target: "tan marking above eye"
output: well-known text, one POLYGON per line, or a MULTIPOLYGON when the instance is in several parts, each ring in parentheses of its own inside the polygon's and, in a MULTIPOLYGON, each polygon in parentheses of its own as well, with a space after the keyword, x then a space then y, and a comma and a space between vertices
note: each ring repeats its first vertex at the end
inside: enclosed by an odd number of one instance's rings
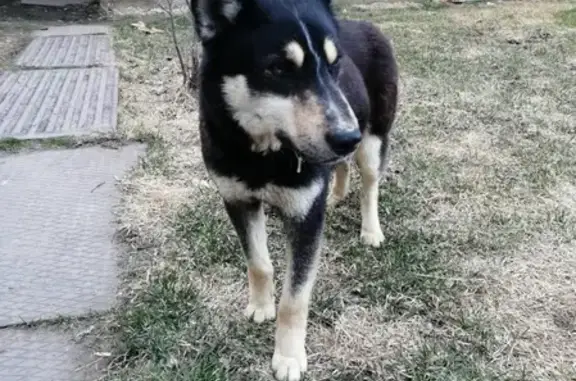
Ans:
POLYGON ((338 56, 338 51, 335 44, 334 43, 331 39, 327 38, 326 38, 324 42, 324 49, 327 61, 329 64, 333 64, 336 60, 338 56))
POLYGON ((298 68, 302 67, 305 57, 305 51, 299 43, 295 41, 292 41, 285 46, 285 51, 288 59, 292 61, 298 68))

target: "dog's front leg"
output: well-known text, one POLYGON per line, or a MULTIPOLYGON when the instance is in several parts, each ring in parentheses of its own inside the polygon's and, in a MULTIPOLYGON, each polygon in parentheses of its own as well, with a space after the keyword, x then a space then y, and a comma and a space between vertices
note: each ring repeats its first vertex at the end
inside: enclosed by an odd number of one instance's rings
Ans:
POLYGON ((265 215, 262 202, 258 201, 251 202, 225 202, 226 209, 235 228, 248 260, 249 302, 244 314, 258 323, 275 318, 273 272, 273 266, 270 260, 267 244, 267 238, 265 226, 265 215))
POLYGON ((309 302, 316 275, 321 247, 326 199, 326 192, 321 192, 304 218, 287 218, 285 224, 289 242, 287 264, 282 295, 280 300, 278 312, 274 355, 272 361, 272 367, 278 380, 298 381, 301 377, 301 373, 307 370, 307 361, 305 343, 309 302))

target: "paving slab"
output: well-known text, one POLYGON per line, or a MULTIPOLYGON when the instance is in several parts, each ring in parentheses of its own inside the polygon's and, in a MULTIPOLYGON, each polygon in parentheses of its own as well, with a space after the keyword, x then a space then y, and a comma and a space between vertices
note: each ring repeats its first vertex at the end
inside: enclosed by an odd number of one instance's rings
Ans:
POLYGON ((112 211, 119 200, 119 193, 114 181, 137 163, 137 158, 143 150, 143 145, 131 145, 117 150, 93 147, 70 150, 52 150, 0 157, 0 327, 26 322, 55 318, 61 316, 76 316, 111 308, 115 300, 117 281, 117 248, 113 238, 116 229, 112 211))
POLYGON ((114 56, 110 36, 103 34, 82 34, 78 35, 56 35, 35 37, 32 41, 18 57, 16 61, 16 66, 29 69, 42 68, 67 68, 82 67, 109 66, 114 64, 114 56))
POLYGON ((22 4, 32 5, 47 6, 59 7, 63 7, 71 5, 89 5, 91 2, 91 0, 21 0, 22 4))
POLYGON ((97 369, 95 362, 83 346, 76 343, 70 333, 61 333, 46 329, 1 329, 0 334, 0 380, 5 381, 82 381, 93 380, 93 375, 97 369))
POLYGON ((42 70, 29 70, 0 73, 0 138, 9 137, 25 139, 89 134, 97 132, 111 132, 116 130, 118 94, 118 69, 114 67, 101 68, 42 70))
POLYGON ((31 34, 35 37, 60 36, 81 35, 87 35, 110 34, 110 28, 106 25, 89 24, 87 25, 67 25, 46 27, 46 28, 35 31, 31 34))

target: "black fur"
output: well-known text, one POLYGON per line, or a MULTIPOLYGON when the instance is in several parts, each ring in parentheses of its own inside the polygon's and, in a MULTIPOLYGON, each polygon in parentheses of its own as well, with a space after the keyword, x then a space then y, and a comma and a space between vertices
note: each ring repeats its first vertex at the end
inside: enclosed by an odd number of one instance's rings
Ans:
MULTIPOLYGON (((270 93, 291 99, 301 99, 313 92, 319 103, 330 101, 333 109, 353 111, 360 131, 381 138, 380 173, 384 168, 389 142, 389 134, 396 114, 398 75, 393 50, 387 38, 372 24, 360 21, 336 20, 329 0, 193 0, 191 6, 196 23, 196 29, 202 40, 204 55, 201 69, 200 100, 200 131, 203 157, 207 168, 212 175, 239 181, 255 196, 238 199, 231 195, 223 202, 247 255, 251 253, 249 240, 252 224, 261 212, 262 202, 271 201, 258 197, 264 193, 257 193, 272 186, 292 192, 302 190, 302 197, 308 197, 304 189, 318 183, 320 189, 313 200, 301 200, 311 204, 310 209, 297 216, 280 200, 274 205, 284 214, 286 231, 292 255, 290 266, 292 274, 287 290, 295 299, 304 284, 313 281, 312 271, 317 261, 325 216, 326 198, 330 176, 334 163, 315 159, 314 154, 304 155, 291 138, 279 133, 278 137, 282 143, 280 150, 263 153, 252 151, 253 137, 234 118, 223 94, 224 77, 244 76, 253 94, 270 93), (333 41, 340 56, 334 61, 305 58, 301 66, 278 55, 289 42, 296 41, 300 44, 315 44, 312 50, 328 55, 322 43, 327 38, 333 41), (340 94, 336 102, 334 94, 340 94)), ((331 116, 326 112, 326 125, 330 126, 331 116)), ((307 314, 307 303, 302 312, 307 314)), ((288 319, 293 310, 283 318, 288 319)))
MULTIPOLYGON (((260 33, 265 36, 255 40, 247 25, 255 26, 266 21, 260 10, 254 16, 245 10, 240 12, 242 18, 237 21, 238 26, 205 44, 202 68, 200 97, 201 137, 204 159, 210 169, 224 176, 236 176, 255 189, 269 183, 291 187, 305 186, 314 178, 323 175, 332 168, 305 161, 302 165, 302 171, 297 174, 298 160, 290 142, 284 141, 282 150, 264 155, 251 151, 251 138, 227 113, 221 90, 223 76, 245 71, 260 73, 264 67, 251 69, 243 66, 258 60, 254 58, 242 60, 238 58, 250 55, 257 56, 258 43, 274 45, 271 52, 290 40, 293 30, 282 23, 269 23, 260 33), (232 42, 227 41, 234 34, 232 42), (270 41, 274 35, 274 42, 270 41)), ((338 22, 328 17, 329 13, 316 24, 323 26, 330 33, 336 34, 346 55, 342 60, 339 84, 358 119, 362 131, 369 126, 370 132, 382 138, 386 143, 383 148, 387 148, 388 136, 395 117, 397 101, 397 85, 398 77, 396 63, 390 43, 375 26, 367 22, 343 20, 338 22)), ((273 7, 270 0, 258 0, 267 5, 272 19, 281 17, 287 10, 281 7, 273 7)), ((309 19, 320 13, 311 0, 305 14, 309 19)), ((302 7, 303 2, 295 2, 302 7)))
MULTIPOLYGON (((285 230, 287 233, 292 255, 292 278, 290 284, 292 294, 296 294, 301 286, 307 282, 311 271, 319 251, 321 240, 321 236, 325 220, 325 214, 327 187, 324 187, 314 202, 310 210, 304 218, 285 218, 285 230)), ((324 179, 324 184, 327 184, 327 179, 324 179)))
POLYGON ((250 250, 248 238, 250 222, 254 220, 256 215, 262 207, 262 202, 258 200, 251 200, 247 202, 237 202, 231 203, 224 200, 224 204, 229 217, 239 237, 244 252, 248 254, 250 250))

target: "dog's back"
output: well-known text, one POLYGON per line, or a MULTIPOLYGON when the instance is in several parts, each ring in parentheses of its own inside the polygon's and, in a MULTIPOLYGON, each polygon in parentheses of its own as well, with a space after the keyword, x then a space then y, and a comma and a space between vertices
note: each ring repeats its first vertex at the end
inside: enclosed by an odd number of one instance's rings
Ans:
MULTIPOLYGON (((362 238, 365 243, 378 247, 384 239, 379 222, 378 211, 378 183, 387 166, 390 141, 389 137, 396 115, 398 92, 398 69, 392 46, 387 37, 373 24, 366 21, 338 20, 339 32, 339 42, 345 54, 342 65, 344 70, 338 83, 354 111, 359 123, 359 127, 363 134, 363 139, 355 154, 362 177, 363 190, 361 202, 362 220, 362 238)), ((349 188, 349 163, 345 161, 337 165, 335 171, 335 179, 330 203, 336 203, 345 198, 349 188)))
MULTIPOLYGON (((345 52, 361 75, 369 99, 370 109, 368 120, 370 124, 370 130, 373 134, 386 138, 395 116, 397 101, 398 70, 391 43, 383 33, 371 23, 363 21, 349 20, 339 20, 340 30, 339 34, 340 42, 345 52)), ((356 79, 344 77, 340 84, 351 103, 356 103, 354 100, 362 90, 356 88, 360 85, 356 79)), ((355 69, 347 66, 346 70, 351 71, 355 69)), ((363 109, 360 113, 367 111, 363 109)))

